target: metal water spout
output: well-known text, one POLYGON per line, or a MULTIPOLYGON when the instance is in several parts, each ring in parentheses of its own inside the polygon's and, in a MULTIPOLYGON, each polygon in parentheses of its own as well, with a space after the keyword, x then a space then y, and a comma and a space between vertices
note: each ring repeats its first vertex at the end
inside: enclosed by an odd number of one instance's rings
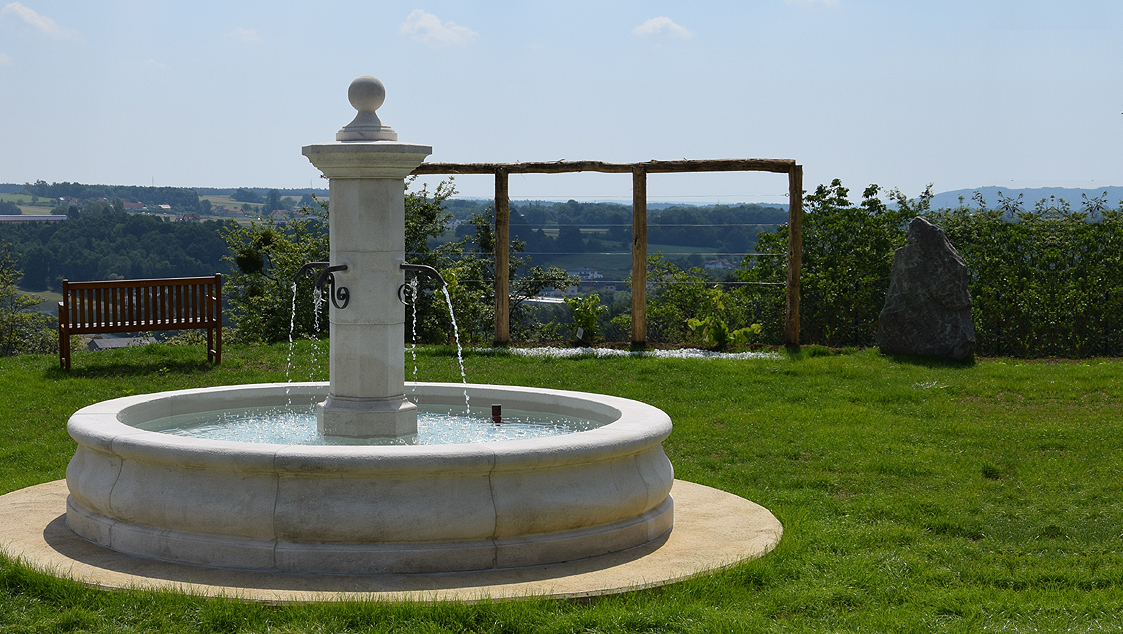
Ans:
MULTIPOLYGON (((440 283, 445 292, 447 292, 447 283, 441 274, 433 267, 421 264, 403 263, 401 269, 408 272, 419 273, 426 273, 429 277, 437 279, 440 283)), ((397 295, 400 302, 407 307, 412 305, 406 300, 405 291, 407 285, 403 283, 398 289, 397 295)))
POLYGON ((349 301, 350 297, 348 288, 336 285, 334 273, 347 270, 347 265, 339 265, 333 266, 328 262, 310 262, 303 265, 294 276, 292 280, 294 284, 305 274, 314 273, 318 268, 323 270, 315 277, 314 288, 322 292, 325 285, 330 285, 329 296, 333 305, 340 310, 345 309, 349 301))
POLYGON ((334 283, 333 300, 343 288, 346 296, 330 308, 330 386, 328 398, 317 407, 318 430, 325 435, 360 437, 400 437, 416 434, 416 406, 405 397, 404 307, 391 298, 404 281, 405 245, 405 178, 433 152, 430 146, 399 142, 395 131, 381 121, 376 112, 387 96, 383 83, 370 75, 357 78, 348 89, 349 102, 358 112, 354 120, 336 134, 336 141, 305 146, 301 152, 329 179, 330 264, 320 273, 317 284, 334 283))

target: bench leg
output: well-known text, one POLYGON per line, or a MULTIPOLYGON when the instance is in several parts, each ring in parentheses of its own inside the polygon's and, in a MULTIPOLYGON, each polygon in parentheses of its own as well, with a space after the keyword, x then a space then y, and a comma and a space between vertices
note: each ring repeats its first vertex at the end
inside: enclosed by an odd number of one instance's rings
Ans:
POLYGON ((207 356, 208 362, 214 362, 215 355, 214 338, 214 329, 207 329, 207 356))
POLYGON ((59 332, 59 342, 60 364, 63 370, 70 370, 71 366, 70 351, 70 338, 68 329, 60 327, 59 332))
MULTIPOLYGON (((60 364, 63 370, 70 370, 70 354, 69 307, 63 302, 58 302, 59 330, 59 344, 60 364)), ((64 297, 66 283, 64 279, 64 297)))
POLYGON ((215 359, 214 361, 215 365, 220 365, 222 356, 222 330, 221 326, 216 329, 216 338, 215 359))

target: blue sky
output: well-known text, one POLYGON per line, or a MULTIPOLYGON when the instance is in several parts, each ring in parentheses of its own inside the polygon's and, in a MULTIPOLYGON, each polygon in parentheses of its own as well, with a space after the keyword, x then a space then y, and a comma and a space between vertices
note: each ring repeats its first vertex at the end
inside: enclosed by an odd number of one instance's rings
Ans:
MULTIPOLYGON (((433 145, 432 161, 608 160, 753 157, 794 158, 805 166, 807 188, 839 177, 856 192, 871 182, 915 195, 930 181, 938 191, 993 185, 1010 187, 1123 185, 1123 1, 1004 1, 745 0, 737 2, 306 2, 0 1, 0 182, 69 181, 143 185, 304 187, 322 182, 299 150, 305 144, 327 141, 354 115, 344 95, 351 78, 368 73, 383 79, 389 95, 379 114, 406 141, 433 145)), ((774 175, 710 174, 651 177, 651 196, 704 202, 752 199, 784 203, 785 178, 774 175)), ((619 175, 513 177, 512 197, 628 198, 630 179, 619 175)), ((457 184, 465 195, 490 195, 489 177, 461 177, 457 184)))

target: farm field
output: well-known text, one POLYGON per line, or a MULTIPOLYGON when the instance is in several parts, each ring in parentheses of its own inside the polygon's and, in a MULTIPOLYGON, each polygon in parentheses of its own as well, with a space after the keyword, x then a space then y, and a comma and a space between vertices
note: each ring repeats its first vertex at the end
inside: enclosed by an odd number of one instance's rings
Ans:
POLYGON ((57 317, 57 305, 62 299, 61 293, 50 291, 30 291, 23 289, 17 289, 22 293, 26 295, 36 296, 40 298, 41 302, 37 305, 36 310, 50 314, 57 317))
MULTIPOLYGON (((679 478, 732 492, 768 507, 786 527, 777 551, 729 570, 658 589, 581 602, 526 601, 469 605, 353 603, 271 606, 143 591, 104 593, 28 570, 10 559, 0 559, 0 631, 361 632, 570 632, 1107 631, 1123 629, 1123 486, 1118 457, 1123 447, 1123 364, 1120 360, 1038 361, 983 359, 972 365, 880 356, 876 350, 834 352, 811 346, 798 354, 743 361, 634 358, 525 358, 492 351, 468 351, 466 362, 469 381, 603 392, 652 403, 669 413, 676 427, 664 445, 679 478)), ((84 405, 116 396, 199 386, 285 380, 287 346, 228 346, 221 367, 208 366, 201 346, 154 345, 137 349, 75 354, 73 372, 61 373, 53 356, 0 358, 0 389, 14 406, 0 412, 0 493, 61 478, 74 446, 65 432, 66 417, 84 405)), ((419 378, 436 381, 458 381, 455 349, 426 346, 418 354, 419 378)), ((325 354, 313 355, 309 341, 300 341, 294 355, 294 376, 326 379, 325 354)))
POLYGON ((33 205, 31 196, 19 194, 0 194, 0 202, 8 202, 15 203, 20 209, 24 215, 51 215, 54 205, 44 205, 42 201, 33 205))
MULTIPOLYGON (((244 203, 235 200, 228 196, 208 195, 199 196, 200 200, 209 200, 213 206, 225 206, 231 208, 241 208, 244 203)), ((263 205, 250 203, 256 210, 260 210, 263 205)))

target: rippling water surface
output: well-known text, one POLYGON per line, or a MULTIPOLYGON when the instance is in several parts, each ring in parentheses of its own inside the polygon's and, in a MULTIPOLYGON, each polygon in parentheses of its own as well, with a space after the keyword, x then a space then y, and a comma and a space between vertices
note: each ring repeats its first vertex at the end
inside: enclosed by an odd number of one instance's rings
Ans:
POLYGON ((233 411, 219 411, 160 418, 137 426, 142 429, 182 436, 220 440, 269 444, 304 445, 339 445, 446 444, 492 442, 554 436, 589 430, 599 427, 600 423, 572 417, 504 409, 500 424, 493 423, 488 407, 485 415, 467 414, 431 406, 419 406, 417 437, 392 439, 352 439, 323 436, 317 432, 314 407, 279 407, 257 408, 233 411))

